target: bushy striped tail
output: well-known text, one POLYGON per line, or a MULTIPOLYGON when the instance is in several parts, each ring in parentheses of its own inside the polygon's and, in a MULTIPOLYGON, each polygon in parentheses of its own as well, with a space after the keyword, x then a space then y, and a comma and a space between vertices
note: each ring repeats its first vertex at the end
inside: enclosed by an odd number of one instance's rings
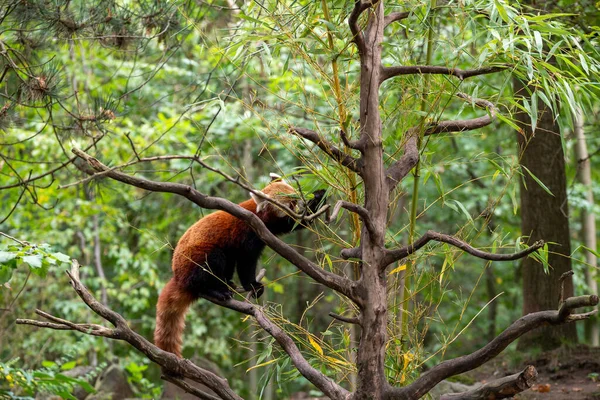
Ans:
POLYGON ((181 358, 182 338, 185 325, 185 315, 189 307, 193 302, 196 299, 186 291, 179 288, 174 279, 171 279, 166 285, 160 294, 157 304, 156 329, 154 335, 154 342, 156 346, 164 350, 175 354, 181 358))

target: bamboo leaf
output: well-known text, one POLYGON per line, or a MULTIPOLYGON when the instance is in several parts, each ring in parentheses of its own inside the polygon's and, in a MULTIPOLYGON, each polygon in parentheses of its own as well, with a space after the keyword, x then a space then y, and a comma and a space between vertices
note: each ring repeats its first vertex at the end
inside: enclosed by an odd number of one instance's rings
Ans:
POLYGON ((322 347, 311 337, 313 336, 309 334, 308 338, 310 343, 320 355, 323 355, 324 353, 322 347))
POLYGON ((551 196, 555 197, 548 187, 538 178, 526 167, 524 165, 520 165, 540 187, 551 196))
POLYGON ((246 370, 246 372, 248 372, 254 369, 268 365, 273 363, 277 361, 277 359, 273 359, 253 366, 246 370))

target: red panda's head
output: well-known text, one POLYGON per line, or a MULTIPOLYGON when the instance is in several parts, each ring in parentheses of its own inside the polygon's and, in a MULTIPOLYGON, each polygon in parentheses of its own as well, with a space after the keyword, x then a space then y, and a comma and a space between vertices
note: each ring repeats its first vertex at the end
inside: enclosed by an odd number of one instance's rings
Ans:
MULTIPOLYGON (((296 208, 298 199, 297 191, 278 175, 274 174, 270 174, 272 180, 261 192, 265 195, 285 205, 296 212, 296 208)), ((281 217, 286 215, 285 211, 281 209, 274 204, 263 198, 258 196, 253 193, 249 193, 257 205, 256 209, 257 213, 263 210, 272 210, 276 216, 281 217)))

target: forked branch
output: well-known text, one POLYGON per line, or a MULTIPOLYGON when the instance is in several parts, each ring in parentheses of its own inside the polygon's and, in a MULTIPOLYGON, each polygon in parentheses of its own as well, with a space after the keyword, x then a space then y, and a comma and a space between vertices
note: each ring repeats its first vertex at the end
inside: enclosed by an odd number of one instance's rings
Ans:
POLYGON ((544 241, 537 241, 531 246, 519 252, 507 254, 496 254, 483 251, 475 248, 466 242, 453 236, 429 230, 413 243, 398 249, 392 250, 387 250, 385 257, 385 266, 402 259, 414 253, 431 241, 435 241, 449 244, 462 250, 467 253, 479 258, 491 261, 510 261, 519 259, 524 257, 544 246, 544 241))
POLYGON ((290 127, 289 132, 312 142, 316 145, 335 161, 355 172, 360 174, 360 160, 357 159, 345 153, 337 147, 322 137, 316 132, 308 129, 297 127, 290 127))
POLYGON ((247 223, 256 233, 262 241, 280 255, 289 261, 316 281, 343 294, 354 301, 359 301, 354 289, 355 283, 349 279, 323 269, 299 253, 289 245, 274 235, 255 214, 223 198, 208 196, 187 185, 176 183, 151 181, 143 178, 132 176, 111 168, 78 149, 73 149, 74 153, 87 162, 95 171, 104 172, 103 176, 137 187, 154 192, 174 193, 186 198, 203 208, 223 210, 247 223))
POLYGON ((504 331, 485 346, 471 354, 445 361, 432 368, 411 384, 403 388, 390 388, 388 399, 417 399, 423 396, 444 379, 475 369, 495 357, 514 341, 524 334, 539 327, 547 325, 558 325, 588 318, 594 315, 596 311, 579 314, 571 314, 576 309, 582 307, 592 307, 598 304, 598 295, 589 295, 570 298, 566 299, 560 306, 559 310, 540 311, 523 316, 512 324, 504 331))
MULTIPOLYGON (((129 328, 128 322, 120 315, 96 300, 79 279, 79 264, 74 260, 69 276, 73 287, 79 296, 95 313, 115 326, 113 329, 91 324, 77 324, 51 315, 38 310, 37 314, 53 322, 50 323, 34 320, 20 319, 16 323, 61 330, 75 330, 86 334, 116 339, 125 340, 147 356, 151 360, 163 367, 166 372, 177 376, 168 375, 163 378, 202 398, 214 400, 214 396, 204 394, 178 377, 187 378, 206 385, 223 399, 242 400, 228 385, 226 380, 210 372, 195 365, 188 360, 181 359, 171 353, 166 352, 155 346, 129 328)), ((288 355, 300 373, 328 396, 333 399, 347 399, 348 392, 309 364, 291 338, 278 326, 269 319, 258 305, 232 299, 221 301, 206 297, 210 301, 219 305, 254 317, 259 325, 273 337, 288 355)))
POLYGON ((391 165, 386 172, 386 178, 390 191, 394 189, 418 162, 419 156, 419 135, 426 136, 442 133, 460 132, 478 129, 486 126, 492 123, 496 117, 496 107, 490 102, 486 100, 473 98, 463 93, 457 93, 457 97, 471 102, 478 107, 486 108, 489 112, 484 116, 472 119, 451 121, 442 121, 430 123, 424 126, 416 126, 408 129, 405 135, 407 139, 403 146, 404 150, 403 156, 391 165))
POLYGON ((406 18, 410 15, 410 12, 392 12, 384 17, 384 27, 386 27, 395 22, 400 21, 406 18))

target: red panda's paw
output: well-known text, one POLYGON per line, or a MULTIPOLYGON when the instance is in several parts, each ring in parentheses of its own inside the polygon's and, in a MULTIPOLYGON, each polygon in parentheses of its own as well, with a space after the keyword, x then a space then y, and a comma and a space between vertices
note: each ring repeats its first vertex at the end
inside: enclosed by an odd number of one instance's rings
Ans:
POLYGON ((263 284, 260 283, 255 281, 249 285, 243 288, 246 288, 244 289, 251 292, 253 298, 259 298, 264 292, 264 288, 263 284))
POLYGON ((231 290, 227 289, 222 289, 224 290, 212 290, 206 293, 207 298, 208 297, 213 298, 219 301, 226 301, 232 298, 233 297, 233 293, 231 290))

